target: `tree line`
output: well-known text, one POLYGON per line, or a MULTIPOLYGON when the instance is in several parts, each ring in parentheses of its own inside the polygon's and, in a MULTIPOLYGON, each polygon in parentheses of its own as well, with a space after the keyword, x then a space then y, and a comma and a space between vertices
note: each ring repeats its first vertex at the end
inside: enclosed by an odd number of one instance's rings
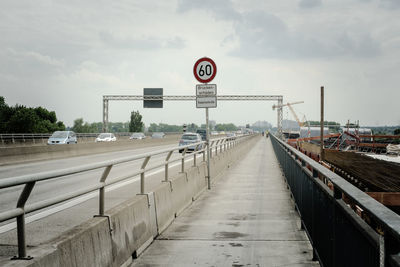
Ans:
MULTIPOLYGON (((41 106, 34 108, 21 105, 10 106, 6 104, 4 97, 0 96, 0 133, 51 133, 55 131, 59 131, 66 130, 64 123, 58 120, 55 111, 49 111, 41 106)), ((142 132, 146 129, 142 119, 142 115, 137 111, 132 111, 130 117, 130 121, 124 122, 108 122, 108 132, 142 132)), ((98 133, 103 131, 103 122, 92 122, 94 123, 85 122, 83 118, 78 118, 74 120, 73 126, 69 129, 77 133, 98 133)), ((151 123, 147 130, 150 132, 183 132, 183 125, 173 125, 162 123, 151 123)), ((235 131, 240 128, 232 123, 217 124, 210 130, 223 131, 235 131)), ((198 125, 194 123, 188 123, 186 127, 188 132, 196 132, 197 129, 206 129, 205 124, 198 125)))
POLYGON ((42 107, 38 107, 34 108, 28 107, 21 105, 10 106, 5 102, 5 98, 2 96, 0 96, 0 133, 50 133, 59 130, 65 130, 65 126, 63 122, 57 121, 57 117, 55 111, 49 111, 42 107))

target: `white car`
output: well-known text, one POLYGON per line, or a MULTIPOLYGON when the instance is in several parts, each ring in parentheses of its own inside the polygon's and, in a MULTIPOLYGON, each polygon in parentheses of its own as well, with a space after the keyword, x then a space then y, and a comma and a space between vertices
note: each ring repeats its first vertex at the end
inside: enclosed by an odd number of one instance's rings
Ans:
POLYGON ((116 138, 114 134, 112 133, 101 133, 95 140, 95 142, 107 142, 116 141, 116 138))
POLYGON ((75 132, 71 131, 55 131, 48 140, 47 144, 49 145, 62 144, 68 144, 77 143, 77 138, 75 132))
POLYGON ((145 133, 139 132, 135 133, 133 133, 130 138, 131 140, 133 139, 137 139, 142 140, 140 139, 144 139, 147 137, 143 134, 145 133))

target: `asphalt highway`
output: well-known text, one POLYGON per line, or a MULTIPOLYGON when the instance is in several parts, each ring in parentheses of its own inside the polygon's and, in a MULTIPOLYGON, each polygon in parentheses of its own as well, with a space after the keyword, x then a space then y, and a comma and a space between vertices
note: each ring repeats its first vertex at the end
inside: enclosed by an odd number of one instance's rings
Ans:
MULTIPOLYGON (((97 191, 49 208, 26 215, 28 245, 35 245, 48 240, 90 218, 98 212, 98 193, 97 191)), ((153 146, 149 147, 87 156, 73 157, 69 158, 0 167, 0 179, 59 169, 66 169, 80 165, 104 161, 152 152, 163 149, 176 147, 176 144, 153 146)), ((90 185, 100 180, 103 169, 100 169, 39 182, 35 186, 27 204, 49 199, 90 185)), ((137 176, 111 186, 106 191, 106 210, 125 201, 141 191, 139 177, 137 176)), ((15 207, 23 186, 0 189, 0 213, 15 207)), ((0 228, 0 246, 16 245, 15 219, 1 223, 0 228)), ((141 159, 114 166, 107 179, 114 179, 140 170, 143 160, 141 159)), ((164 176, 164 166, 146 173, 146 191, 160 184, 164 176)), ((167 154, 163 154, 152 157, 147 166, 151 167, 164 162, 167 154)), ((180 161, 170 164, 171 168, 169 172, 171 177, 180 171, 180 161)), ((193 157, 188 157, 185 166, 187 168, 192 165, 193 157)), ((179 157, 180 153, 174 152, 171 159, 179 157)), ((202 155, 198 155, 199 162, 202 155)))

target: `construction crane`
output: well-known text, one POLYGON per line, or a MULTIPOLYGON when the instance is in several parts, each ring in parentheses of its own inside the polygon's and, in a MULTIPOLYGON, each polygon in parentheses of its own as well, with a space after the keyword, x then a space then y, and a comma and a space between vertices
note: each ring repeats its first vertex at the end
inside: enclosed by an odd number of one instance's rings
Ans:
POLYGON ((288 106, 293 115, 299 126, 299 127, 303 127, 305 123, 306 122, 301 122, 298 117, 293 108, 292 109, 292 105, 296 104, 300 104, 305 102, 303 101, 298 101, 296 102, 288 103, 280 105, 273 105, 272 107, 274 111, 277 108, 281 107, 288 106))

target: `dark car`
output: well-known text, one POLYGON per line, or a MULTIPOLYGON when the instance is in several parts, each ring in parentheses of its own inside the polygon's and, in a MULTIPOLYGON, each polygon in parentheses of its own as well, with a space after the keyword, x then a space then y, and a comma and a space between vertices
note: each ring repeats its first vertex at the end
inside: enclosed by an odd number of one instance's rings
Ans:
MULTIPOLYGON (((186 133, 184 134, 183 134, 179 142, 179 146, 183 146, 188 145, 195 143, 198 143, 202 141, 200 134, 194 133, 186 133)), ((195 144, 194 146, 189 146, 187 149, 187 151, 194 151, 196 148, 195 144)), ((197 145, 197 150, 200 150, 202 147, 201 143, 200 145, 197 145)), ((183 153, 183 149, 179 149, 179 153, 183 153)))
POLYGON ((236 134, 232 132, 230 132, 226 134, 226 140, 231 141, 236 139, 236 134))
POLYGON ((207 134, 205 129, 199 129, 195 132, 200 135, 203 141, 206 141, 207 137, 207 134))

